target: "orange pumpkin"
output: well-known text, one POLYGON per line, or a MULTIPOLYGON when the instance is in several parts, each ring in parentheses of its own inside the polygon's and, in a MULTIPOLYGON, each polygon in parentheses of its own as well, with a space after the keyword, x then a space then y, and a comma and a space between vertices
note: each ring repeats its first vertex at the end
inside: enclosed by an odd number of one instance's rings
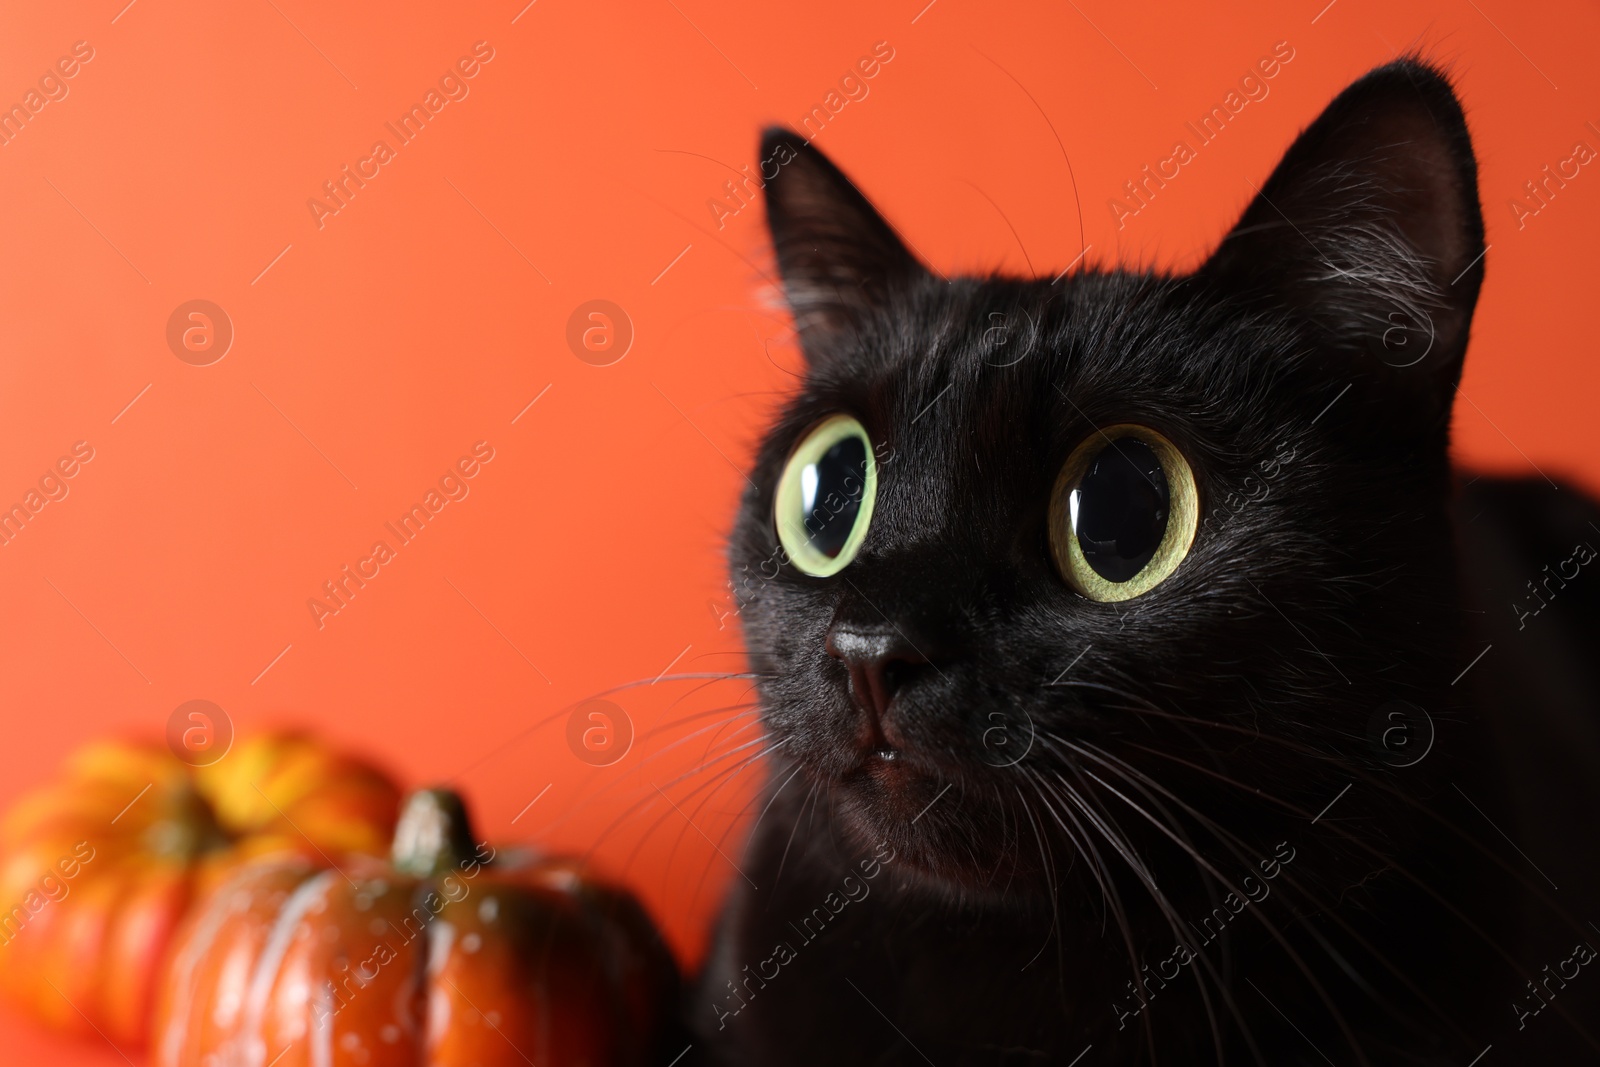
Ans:
POLYGON ((593 881, 576 863, 474 844, 460 797, 443 789, 414 793, 403 811, 390 863, 354 856, 330 871, 296 860, 252 864, 195 909, 177 943, 158 1013, 152 1053, 156 1067, 359 1065, 363 1067, 581 1067, 632 1067, 660 1061, 675 1015, 678 975, 671 956, 642 908, 627 893, 593 881))
POLYGON ((125 1048, 145 1041, 158 977, 176 928, 194 898, 243 862, 275 851, 308 856, 313 863, 351 851, 382 851, 395 823, 400 791, 383 773, 302 736, 274 735, 239 742, 217 763, 193 768, 161 746, 107 741, 92 745, 71 756, 60 778, 18 801, 0 826, 0 991, 29 1014, 57 1028, 99 1031, 125 1048))

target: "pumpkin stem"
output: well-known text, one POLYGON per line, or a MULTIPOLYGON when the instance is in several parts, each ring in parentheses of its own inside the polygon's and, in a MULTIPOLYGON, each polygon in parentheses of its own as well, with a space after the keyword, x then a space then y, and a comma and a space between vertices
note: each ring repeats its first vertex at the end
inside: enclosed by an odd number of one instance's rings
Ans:
POLYGON ((152 852, 187 863, 193 862, 202 855, 227 847, 232 839, 220 823, 212 804, 186 783, 171 794, 165 812, 147 827, 143 835, 143 845, 152 852))
POLYGON ((440 877, 472 861, 485 862, 477 859, 477 849, 463 799, 452 790, 441 788, 416 790, 406 800, 396 828, 392 850, 392 863, 397 871, 418 878, 440 877))

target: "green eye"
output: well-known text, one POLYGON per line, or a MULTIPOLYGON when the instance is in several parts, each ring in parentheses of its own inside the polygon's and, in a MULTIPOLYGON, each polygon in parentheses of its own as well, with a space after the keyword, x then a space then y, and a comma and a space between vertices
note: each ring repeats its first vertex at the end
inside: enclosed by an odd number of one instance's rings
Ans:
POLYGON ((789 458, 778 485, 775 502, 775 523, 780 541, 791 562, 804 573, 822 578, 839 572, 853 560, 869 528, 877 489, 877 469, 870 438, 856 418, 836 414, 815 425, 802 439, 789 458))
POLYGON ((1058 476, 1050 506, 1050 541, 1057 568, 1070 586, 1089 599, 1104 602, 1127 600, 1147 592, 1169 576, 1185 558, 1194 539, 1198 514, 1198 493, 1192 470, 1178 449, 1161 434, 1142 426, 1123 424, 1100 430, 1074 450, 1058 476))

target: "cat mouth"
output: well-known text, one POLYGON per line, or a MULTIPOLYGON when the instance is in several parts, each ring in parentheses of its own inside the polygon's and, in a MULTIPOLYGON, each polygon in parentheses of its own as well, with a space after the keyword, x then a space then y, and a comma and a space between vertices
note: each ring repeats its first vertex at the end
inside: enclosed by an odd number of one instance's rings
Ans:
POLYGON ((903 816, 909 818, 920 810, 948 776, 910 749, 885 743, 862 747, 854 764, 842 777, 845 784, 870 802, 871 806, 891 818, 903 816))
POLYGON ((867 748, 861 755, 854 770, 855 775, 872 779, 891 789, 904 789, 906 778, 916 773, 903 750, 886 743, 867 748))
POLYGON ((853 768, 840 777, 837 812, 852 836, 863 844, 891 842, 905 871, 932 885, 954 885, 976 890, 986 886, 1001 867, 1002 856, 992 853, 992 841, 973 841, 961 834, 962 818, 953 814, 970 801, 958 778, 916 750, 883 746, 861 749, 853 768))
POLYGON ((863 775, 877 777, 903 775, 909 772, 909 763, 906 751, 878 738, 876 743, 862 746, 853 765, 847 773, 847 777, 863 775))

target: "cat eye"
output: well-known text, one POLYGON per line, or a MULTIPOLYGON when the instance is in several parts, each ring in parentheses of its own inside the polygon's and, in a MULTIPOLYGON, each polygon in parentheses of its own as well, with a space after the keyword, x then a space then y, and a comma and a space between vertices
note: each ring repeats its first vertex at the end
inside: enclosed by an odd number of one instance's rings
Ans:
POLYGON ((1163 436, 1141 425, 1121 424, 1097 432, 1071 452, 1058 477, 1051 497, 1049 527, 1052 553, 1061 576, 1080 594, 1100 602, 1124 601, 1145 593, 1169 576, 1186 556, 1194 539, 1198 514, 1198 494, 1192 470, 1180 452, 1163 436))
POLYGON ((877 489, 877 469, 871 441, 861 423, 847 415, 833 415, 811 428, 793 450, 778 484, 775 501, 775 523, 782 547, 793 564, 805 574, 822 578, 839 572, 853 560, 868 531, 877 489))

